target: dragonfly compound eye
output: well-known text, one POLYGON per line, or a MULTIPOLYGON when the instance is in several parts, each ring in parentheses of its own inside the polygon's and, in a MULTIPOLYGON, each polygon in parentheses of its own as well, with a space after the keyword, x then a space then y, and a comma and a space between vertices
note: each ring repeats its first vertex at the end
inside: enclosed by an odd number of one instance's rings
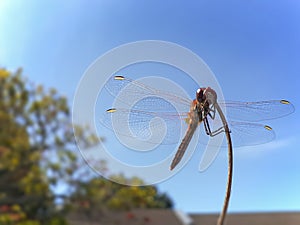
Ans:
POLYGON ((197 91, 196 96, 197 101, 199 102, 203 102, 205 99, 204 92, 203 88, 199 88, 197 91))

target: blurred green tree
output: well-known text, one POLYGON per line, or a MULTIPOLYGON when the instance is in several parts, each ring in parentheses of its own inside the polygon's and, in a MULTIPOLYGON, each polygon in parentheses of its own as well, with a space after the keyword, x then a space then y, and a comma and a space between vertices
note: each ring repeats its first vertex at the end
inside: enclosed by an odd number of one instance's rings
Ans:
MULTIPOLYGON (((96 144, 101 140, 89 131, 88 127, 75 126, 74 130, 71 123, 69 108, 66 98, 58 94, 55 89, 46 90, 41 86, 35 86, 22 76, 21 68, 14 73, 0 68, 0 224, 9 224, 24 225, 28 224, 37 225, 66 224, 64 217, 67 210, 91 211, 124 210, 134 208, 167 208, 172 207, 172 202, 166 194, 160 194, 154 186, 134 187, 120 185, 101 178, 96 178, 87 166, 85 172, 89 172, 84 182, 78 173, 84 171, 83 160, 79 157, 74 137, 74 132, 78 138, 77 144, 87 148, 96 144), (55 194, 53 187, 62 183, 70 188, 62 194, 55 194), (65 203, 63 209, 58 209, 56 201, 58 197, 65 203)), ((116 178, 137 185, 143 183, 137 178, 128 179, 120 175, 116 178)), ((99 162, 99 165, 103 164, 105 168, 105 162, 99 162)))
POLYGON ((171 208, 173 204, 170 198, 165 194, 160 194, 155 186, 136 186, 144 184, 142 180, 136 177, 130 178, 126 178, 122 175, 115 175, 113 180, 115 181, 119 179, 126 183, 130 184, 130 186, 119 184, 103 178, 92 179, 87 182, 81 182, 76 190, 72 195, 70 199, 73 209, 78 210, 84 210, 86 214, 95 212, 98 213, 103 213, 114 210, 119 211, 126 211, 138 208, 171 208))
MULTIPOLYGON (((73 129, 70 120, 70 114, 66 98, 58 94, 55 89, 46 90, 41 86, 36 87, 28 81, 21 75, 22 69, 13 74, 4 69, 0 69, 0 186, 0 224, 17 224, 50 224, 55 223, 64 224, 61 212, 57 210, 55 203, 56 196, 51 190, 51 185, 53 186, 61 179, 68 183, 72 181, 72 176, 74 171, 78 166, 77 156, 74 141, 73 129)), ((82 139, 85 145, 96 143, 96 137, 91 135, 88 140, 86 132, 81 132, 84 137, 82 139)), ((82 129, 78 126, 77 130, 82 129)))

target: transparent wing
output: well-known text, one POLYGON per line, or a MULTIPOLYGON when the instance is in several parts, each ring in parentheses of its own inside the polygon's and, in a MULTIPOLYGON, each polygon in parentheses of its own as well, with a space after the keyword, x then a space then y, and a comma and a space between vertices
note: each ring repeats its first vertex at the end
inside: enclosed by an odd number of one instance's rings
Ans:
MULTIPOLYGON (((275 134, 271 127, 267 125, 257 123, 238 121, 227 120, 233 145, 234 147, 249 146, 261 144, 266 143, 271 141, 275 138, 275 134)), ((207 117, 210 129, 213 133, 217 131, 218 135, 225 135, 222 121, 219 117, 219 115, 214 119, 209 118, 211 117, 207 117)), ((199 142, 203 144, 207 144, 209 139, 215 138, 214 136, 212 137, 203 132, 203 135, 200 136, 199 142)), ((221 146, 223 147, 227 147, 227 141, 225 137, 221 146)), ((203 126, 203 130, 205 130, 204 128, 203 126)))
MULTIPOLYGON (((112 130, 116 133, 122 135, 133 137, 147 142, 150 138, 152 143, 171 144, 180 143, 183 134, 188 126, 187 120, 188 114, 180 114, 169 112, 151 112, 138 110, 118 109, 109 109, 101 118, 101 123, 106 127, 112 130), (154 131, 159 137, 164 136, 162 143, 161 139, 151 139, 154 131)), ((233 121, 229 121, 229 125, 231 133, 233 144, 235 147, 255 145, 266 143, 271 141, 275 138, 275 134, 271 127, 262 124, 242 122, 233 121)), ((205 135, 201 135, 200 140, 200 144, 206 144, 208 138, 215 138, 205 135)), ((214 127, 222 127, 221 121, 216 119, 214 122, 214 127)), ((225 147, 227 146, 226 139, 221 146, 225 147)), ((218 134, 223 135, 224 133, 218 134)))
MULTIPOLYGON (((269 100, 271 101, 247 102, 230 101, 222 102, 218 102, 220 106, 226 108, 226 114, 228 119, 231 120, 245 121, 254 122, 268 120, 283 117, 288 115, 294 112, 294 107, 289 101, 283 100, 269 100)), ((178 111, 182 112, 189 111, 189 107, 192 100, 181 96, 179 96, 173 93, 156 89, 141 82, 136 81, 126 77, 120 76, 114 76, 109 79, 105 86, 105 87, 111 95, 116 96, 119 101, 126 102, 133 102, 130 100, 135 99, 144 98, 148 96, 155 96, 166 100, 175 104, 178 111), (120 92, 126 88, 125 94, 120 92)), ((148 99, 148 106, 151 107, 151 104, 158 109, 163 109, 164 105, 158 104, 159 102, 148 99)), ((141 110, 145 110, 145 108, 140 108, 141 110)))
MULTIPOLYGON (((187 129, 187 125, 186 121, 190 107, 191 100, 177 95, 170 92, 158 90, 142 83, 122 76, 116 76, 109 79, 105 86, 108 91, 119 101, 124 103, 121 108, 113 109, 109 110, 101 116, 100 121, 105 126, 119 134, 147 141, 151 140, 155 144, 156 139, 151 138, 155 132, 159 136, 165 136, 164 141, 157 139, 157 143, 166 144, 172 144, 180 142, 182 137, 182 129, 187 129), (134 105, 129 105, 129 102, 134 102, 134 105)), ((294 112, 294 106, 289 102, 285 100, 270 100, 272 101, 249 102, 236 102, 234 101, 220 102, 220 106, 226 108, 226 113, 230 127, 233 141, 235 147, 249 145, 255 145, 269 142, 274 139, 275 135, 271 128, 262 124, 249 123, 282 117, 294 112)), ((211 122, 213 128, 219 128, 223 126, 220 120, 216 119, 211 122)))
POLYGON ((119 108, 120 109, 111 109, 109 110, 101 116, 100 121, 104 126, 112 130, 117 134, 131 137, 135 138, 156 144, 175 144, 180 141, 182 129, 186 129, 184 128, 187 127, 187 123, 185 123, 184 119, 187 118, 187 114, 179 114, 175 112, 157 112, 145 111, 130 109, 132 110, 119 108), (159 138, 153 139, 153 133, 159 138), (164 137, 163 141, 161 143, 161 137, 164 137))
MULTIPOLYGON (((237 147, 246 146, 257 145, 266 143, 271 141, 275 138, 275 134, 272 128, 268 126, 263 124, 251 123, 239 122, 231 121, 229 122, 230 126, 230 129, 232 137, 233 146, 237 147)), ((224 144, 227 146, 227 143, 224 144)))
POLYGON ((273 119, 283 117, 288 115, 294 112, 294 106, 289 102, 285 100, 269 100, 271 101, 249 102, 242 102, 228 101, 219 103, 221 107, 226 107, 226 114, 228 119, 230 120, 249 121, 254 122, 273 119))
MULTIPOLYGON (((150 96, 155 96, 159 98, 165 99, 165 100, 170 102, 175 103, 178 109, 185 110, 186 106, 188 111, 191 101, 190 99, 168 92, 156 89, 145 84, 122 76, 114 76, 109 79, 106 84, 105 87, 111 95, 117 97, 117 100, 121 101, 124 103, 129 102, 133 102, 132 100, 144 98, 150 96)), ((162 108, 157 102, 153 102, 156 108, 162 108)), ((151 98, 148 102, 150 103, 151 98)))

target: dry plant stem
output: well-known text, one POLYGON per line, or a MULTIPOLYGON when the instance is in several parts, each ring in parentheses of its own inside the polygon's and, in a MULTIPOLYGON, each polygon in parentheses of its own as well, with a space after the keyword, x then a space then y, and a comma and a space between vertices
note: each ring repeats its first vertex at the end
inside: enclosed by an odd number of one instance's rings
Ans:
POLYGON ((232 143, 230 133, 226 119, 218 103, 216 103, 215 106, 219 114, 222 121, 224 127, 227 140, 228 148, 228 174, 226 192, 223 207, 222 211, 218 219, 217 225, 223 225, 226 216, 230 198, 232 182, 233 166, 233 154, 232 143))

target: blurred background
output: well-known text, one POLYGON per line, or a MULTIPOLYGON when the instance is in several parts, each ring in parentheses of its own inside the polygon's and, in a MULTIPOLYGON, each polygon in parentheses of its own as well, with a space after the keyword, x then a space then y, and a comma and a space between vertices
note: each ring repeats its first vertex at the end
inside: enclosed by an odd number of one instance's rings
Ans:
MULTIPOLYGON (((106 52, 120 45, 141 40, 162 40, 176 43, 189 49, 201 57, 214 73, 222 89, 225 99, 243 101, 256 101, 278 99, 287 99, 294 104, 296 111, 287 117, 267 122, 276 131, 276 140, 267 144, 236 149, 232 196, 229 208, 229 213, 261 212, 292 212, 300 210, 300 153, 298 149, 300 137, 299 107, 300 31, 300 3, 296 1, 253 1, 245 3, 233 0, 224 2, 220 1, 130 1, 11 1, 1 0, 0 5, 0 108, 0 218, 1 224, 67 224, 66 214, 80 212, 88 215, 97 214, 105 215, 113 210, 128 210, 138 208, 171 208, 188 213, 219 213, 223 204, 227 173, 227 151, 222 152, 205 172, 199 173, 198 166, 204 149, 199 146, 189 163, 176 175, 154 186, 132 187, 118 185, 96 175, 83 161, 74 142, 74 131, 80 138, 80 145, 89 148, 98 144, 99 140, 88 128, 78 125, 73 131, 71 121, 71 108, 77 85, 89 65, 106 52)), ((127 177, 115 173, 116 178, 129 183, 143 184, 143 177, 127 177)), ((193 99, 195 90, 183 77, 180 81, 193 99)), ((100 140, 108 145, 113 144, 113 135, 103 135, 100 140)), ((105 161, 98 161, 106 172, 105 161)), ((137 78, 139 74, 130 74, 131 78, 137 78)), ((134 218, 133 214, 126 214, 128 218, 134 218)))

